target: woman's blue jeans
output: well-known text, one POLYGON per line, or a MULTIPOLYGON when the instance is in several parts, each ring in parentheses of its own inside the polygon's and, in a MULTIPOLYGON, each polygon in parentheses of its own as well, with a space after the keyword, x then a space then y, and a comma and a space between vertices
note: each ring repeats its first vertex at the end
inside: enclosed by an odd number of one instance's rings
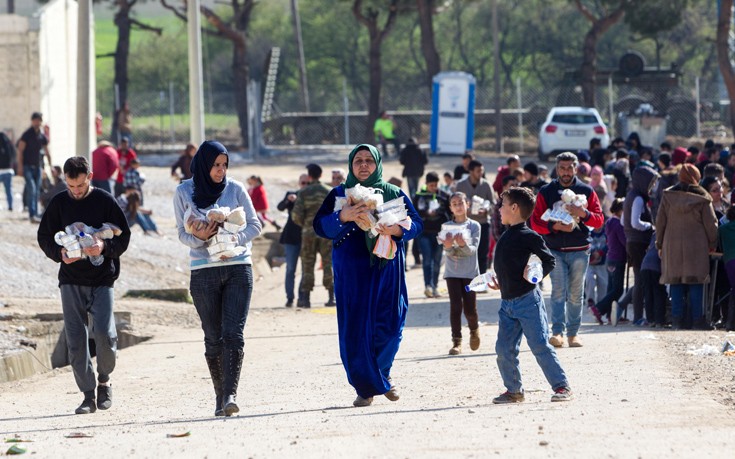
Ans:
POLYGON ((671 305, 671 309, 672 318, 678 319, 682 319, 684 315, 684 307, 687 291, 688 291, 690 319, 695 320, 700 319, 703 314, 702 304, 704 291, 703 284, 670 284, 671 305))
POLYGON ((286 262, 285 283, 285 289, 288 302, 292 302, 295 298, 295 294, 294 290, 295 286, 295 275, 300 253, 301 245, 299 244, 284 244, 286 262))
POLYGON ((249 309, 253 283, 252 265, 233 265, 196 269, 191 271, 190 290, 204 333, 205 357, 215 357, 223 355, 223 349, 243 349, 244 345, 243 332, 249 309))

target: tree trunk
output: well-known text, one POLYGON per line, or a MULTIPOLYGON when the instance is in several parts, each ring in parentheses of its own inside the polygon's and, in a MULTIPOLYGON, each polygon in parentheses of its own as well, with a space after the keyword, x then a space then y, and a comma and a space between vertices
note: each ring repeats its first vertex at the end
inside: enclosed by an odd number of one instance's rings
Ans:
POLYGON ((367 15, 363 14, 362 9, 362 0, 354 0, 353 5, 353 14, 360 23, 367 27, 369 34, 369 79, 368 122, 366 126, 365 138, 368 143, 374 142, 373 128, 373 124, 378 117, 380 112, 382 81, 381 46, 383 41, 390 32, 395 22, 397 11, 397 0, 391 0, 391 2, 385 24, 382 30, 380 30, 377 23, 378 17, 378 11, 368 7, 367 15))
POLYGON ((249 69, 246 56, 246 41, 243 31, 240 40, 233 41, 233 68, 234 102, 238 118, 238 122, 243 146, 248 147, 248 134, 249 130, 248 119, 248 107, 247 88, 249 80, 249 69))
POLYGON ((585 36, 583 47, 583 57, 580 75, 583 99, 583 105, 586 107, 595 107, 596 99, 595 101, 596 47, 598 39, 594 25, 585 36))
POLYGON ((721 0, 718 20, 717 25, 716 44, 719 69, 730 100, 729 108, 730 124, 731 129, 735 132, 735 72, 730 62, 729 37, 733 0, 721 0))
MULTIPOLYGON (((127 100, 128 86, 128 62, 130 43, 131 22, 129 14, 130 12, 130 6, 127 0, 118 0, 117 3, 119 9, 115 15, 114 22, 118 30, 118 36, 114 60, 114 84, 118 89, 120 108, 124 105, 127 100)), ((117 133, 118 123, 117 118, 119 107, 115 106, 115 100, 113 99, 112 140, 115 144, 117 140, 117 133)))
POLYGON ((417 5, 419 17, 419 22, 421 34, 421 48, 426 64, 426 70, 427 84, 430 91, 432 90, 433 78, 441 69, 440 58, 436 47, 433 26, 433 0, 417 0, 417 5))

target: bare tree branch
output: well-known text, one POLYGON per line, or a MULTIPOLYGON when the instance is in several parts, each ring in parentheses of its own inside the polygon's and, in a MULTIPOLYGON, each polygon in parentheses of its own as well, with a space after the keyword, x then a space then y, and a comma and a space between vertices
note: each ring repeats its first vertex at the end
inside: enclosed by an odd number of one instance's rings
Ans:
POLYGON ((176 7, 172 6, 167 3, 167 0, 160 0, 161 5, 165 8, 173 12, 180 19, 184 21, 188 20, 187 19, 186 15, 178 9, 176 7))
POLYGON ((140 21, 130 18, 129 20, 131 24, 132 25, 136 26, 136 28, 140 30, 144 30, 156 33, 159 36, 163 35, 162 34, 162 28, 151 26, 140 22, 140 21))

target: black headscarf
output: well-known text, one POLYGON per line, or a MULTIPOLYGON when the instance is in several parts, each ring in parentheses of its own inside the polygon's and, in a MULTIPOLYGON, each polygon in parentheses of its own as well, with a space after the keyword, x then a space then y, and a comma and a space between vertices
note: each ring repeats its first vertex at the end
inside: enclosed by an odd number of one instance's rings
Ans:
MULTIPOLYGON (((227 177, 220 183, 216 183, 211 179, 210 172, 218 156, 222 154, 228 156, 228 152, 224 146, 218 142, 214 141, 205 141, 200 146, 197 152, 193 158, 190 166, 194 185, 194 189, 192 198, 197 207, 201 209, 207 208, 216 202, 226 187, 227 177)), ((227 163, 229 163, 229 157, 227 163)))

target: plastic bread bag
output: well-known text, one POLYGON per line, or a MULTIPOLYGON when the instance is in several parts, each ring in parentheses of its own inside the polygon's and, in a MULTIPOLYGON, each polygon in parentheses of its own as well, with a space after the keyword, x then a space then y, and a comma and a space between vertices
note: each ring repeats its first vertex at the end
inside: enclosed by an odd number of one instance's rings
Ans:
POLYGON ((97 237, 101 239, 110 239, 121 234, 122 234, 122 230, 117 226, 111 223, 105 223, 93 234, 97 237))
POLYGON ((382 194, 376 193, 376 190, 372 188, 364 187, 358 184, 356 186, 345 190, 346 197, 352 205, 362 202, 366 204, 369 210, 376 210, 379 206, 383 204, 383 198, 382 194))
POLYGON ((390 211, 396 208, 405 209, 405 202, 402 196, 399 197, 384 203, 376 209, 379 214, 388 211, 390 211))
POLYGON ((197 210, 190 206, 188 207, 183 216, 184 226, 185 231, 189 234, 193 234, 194 229, 196 222, 202 222, 206 224, 208 223, 206 217, 197 210))
POLYGON ((237 207, 229 212, 226 218, 226 222, 236 225, 241 226, 246 223, 246 215, 243 207, 237 207))
POLYGON ((380 258, 389 259, 393 259, 397 250, 397 246, 395 242, 390 236, 384 235, 380 235, 377 240, 373 250, 373 254, 380 258))
POLYGON ((336 197, 335 198, 334 212, 339 212, 347 202, 347 197, 338 197, 340 196, 336 197))
POLYGON ((220 207, 212 209, 207 211, 206 215, 207 221, 214 221, 220 224, 225 222, 230 212, 229 207, 220 207))
POLYGON ((355 222, 360 229, 364 231, 368 231, 375 227, 377 224, 377 220, 375 216, 371 213, 367 213, 364 215, 366 215, 370 222, 368 226, 366 226, 361 222, 355 222))

